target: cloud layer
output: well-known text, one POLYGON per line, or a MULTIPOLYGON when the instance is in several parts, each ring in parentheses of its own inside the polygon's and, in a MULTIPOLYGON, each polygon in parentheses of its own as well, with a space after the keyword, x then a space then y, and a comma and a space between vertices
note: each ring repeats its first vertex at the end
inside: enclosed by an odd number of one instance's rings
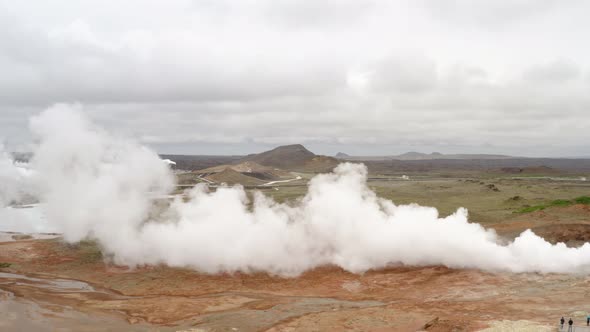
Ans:
POLYGON ((341 149, 351 153, 394 153, 409 149, 436 149, 445 152, 498 152, 540 155, 564 155, 587 154, 582 143, 588 136, 583 124, 589 119, 590 98, 587 93, 590 83, 586 54, 590 49, 583 41, 589 26, 583 14, 590 8, 583 1, 489 1, 474 5, 468 1, 399 1, 392 3, 377 1, 266 1, 157 1, 97 2, 88 0, 74 3, 64 1, 51 4, 0 1, 0 37, 3 41, 0 62, 0 131, 11 148, 31 141, 25 131, 27 115, 58 102, 81 102, 92 117, 114 131, 137 138, 165 152, 248 153, 277 144, 300 142, 313 146, 318 152, 331 153, 341 149))

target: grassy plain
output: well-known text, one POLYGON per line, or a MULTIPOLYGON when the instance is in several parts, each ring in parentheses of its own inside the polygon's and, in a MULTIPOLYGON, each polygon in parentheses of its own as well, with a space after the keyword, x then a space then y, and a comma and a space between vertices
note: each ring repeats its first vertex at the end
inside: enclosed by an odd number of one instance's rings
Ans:
MULTIPOLYGON (((582 181, 581 176, 568 174, 561 176, 525 175, 511 176, 486 172, 457 172, 450 174, 433 173, 410 174, 408 181, 401 178, 403 174, 385 175, 371 174, 368 181, 369 187, 381 197, 391 200, 396 204, 409 204, 414 203, 437 208, 441 216, 446 216, 456 211, 460 206, 468 209, 471 221, 483 224, 494 224, 509 220, 523 213, 559 206, 570 205, 574 203, 588 203, 587 199, 575 200, 590 194, 590 181, 582 181)), ((281 186, 277 186, 278 190, 263 190, 266 194, 271 196, 280 202, 291 201, 303 196, 307 190, 307 185, 303 183, 298 185, 289 184, 281 186)))

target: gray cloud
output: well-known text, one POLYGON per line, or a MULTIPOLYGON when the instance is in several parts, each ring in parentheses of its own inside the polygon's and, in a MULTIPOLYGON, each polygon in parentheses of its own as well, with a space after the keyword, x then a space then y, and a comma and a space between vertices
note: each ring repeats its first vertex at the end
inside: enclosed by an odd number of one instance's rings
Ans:
POLYGON ((535 82, 544 82, 558 84, 562 84, 580 77, 581 75, 581 70, 578 65, 566 60, 558 60, 545 64, 537 65, 524 72, 525 79, 531 80, 531 84, 535 84, 535 82))
MULTIPOLYGON (((434 18, 447 19, 457 22, 466 22, 478 25, 487 26, 493 26, 509 24, 518 24, 543 15, 558 8, 563 5, 563 2, 558 0, 503 0, 478 2, 466 0, 448 0, 444 1, 428 0, 421 1, 426 9, 431 12, 434 18)), ((582 5, 581 1, 573 0, 568 5, 574 7, 582 5)))
POLYGON ((587 154, 583 142, 589 138, 583 124, 590 120, 590 105, 587 54, 590 47, 580 42, 589 27, 583 14, 590 8, 584 2, 526 1, 479 1, 477 6, 468 1, 280 1, 132 1, 120 2, 86 0, 78 2, 60 1, 50 4, 0 1, 0 49, 0 134, 9 146, 25 147, 29 139, 26 129, 27 117, 56 102, 79 102, 90 115, 110 129, 149 143, 162 151, 209 153, 250 153, 278 144, 302 142, 324 153, 365 151, 382 154, 403 152, 408 149, 550 155, 587 154))

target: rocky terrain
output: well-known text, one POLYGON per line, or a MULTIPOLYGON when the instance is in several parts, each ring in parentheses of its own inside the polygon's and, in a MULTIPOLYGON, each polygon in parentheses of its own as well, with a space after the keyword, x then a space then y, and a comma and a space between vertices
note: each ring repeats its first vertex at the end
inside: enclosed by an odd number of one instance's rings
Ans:
POLYGON ((207 275, 188 270, 167 268, 162 266, 125 267, 108 264, 91 242, 69 247, 58 240, 21 240, 0 243, 0 260, 11 265, 0 270, 0 284, 4 309, 0 323, 4 331, 16 331, 23 327, 52 327, 75 331, 91 322, 96 324, 92 330, 144 330, 150 328, 155 331, 345 331, 471 331, 502 326, 510 328, 525 327, 532 331, 549 330, 562 315, 573 316, 578 322, 583 319, 589 278, 581 276, 525 274, 486 273, 475 270, 454 270, 438 266, 415 267, 397 267, 356 275, 331 267, 316 269, 296 278, 284 278, 261 274, 207 275))

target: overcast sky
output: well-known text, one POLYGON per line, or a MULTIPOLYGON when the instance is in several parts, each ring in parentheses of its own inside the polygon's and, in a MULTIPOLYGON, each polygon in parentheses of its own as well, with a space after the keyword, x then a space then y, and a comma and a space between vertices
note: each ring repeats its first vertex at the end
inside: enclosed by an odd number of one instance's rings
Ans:
POLYGON ((401 0, 397 1, 343 0, 204 0, 48 1, 0 0, 0 137, 10 149, 24 149, 30 141, 27 132, 27 118, 56 103, 75 103, 106 128, 122 135, 134 137, 163 153, 240 154, 258 152, 280 144, 302 143, 317 153, 333 154, 340 151, 356 155, 386 155, 409 151, 455 153, 499 153, 530 156, 590 156, 590 45, 588 41, 590 1, 529 0, 401 0))

